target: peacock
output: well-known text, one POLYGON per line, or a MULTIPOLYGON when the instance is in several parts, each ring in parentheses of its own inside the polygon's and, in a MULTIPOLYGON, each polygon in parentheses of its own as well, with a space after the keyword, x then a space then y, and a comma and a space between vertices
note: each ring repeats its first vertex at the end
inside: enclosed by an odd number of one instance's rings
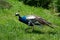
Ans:
MULTIPOLYGON (((19 13, 14 14, 17 16, 18 16, 18 20, 23 23, 29 25, 27 26, 31 26, 32 30, 34 30, 34 26, 37 25, 41 26, 39 25, 45 25, 50 27, 53 28, 51 25, 53 24, 47 21, 41 17, 33 15, 22 16, 22 18, 19 14, 19 13)), ((26 30, 29 29, 28 27, 26 30)))

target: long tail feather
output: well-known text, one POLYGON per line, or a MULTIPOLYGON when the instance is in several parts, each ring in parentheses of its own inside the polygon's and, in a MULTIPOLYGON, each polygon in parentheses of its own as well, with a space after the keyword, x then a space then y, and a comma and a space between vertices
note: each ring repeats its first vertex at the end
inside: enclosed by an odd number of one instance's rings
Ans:
POLYGON ((56 25, 52 24, 47 26, 50 26, 48 27, 55 28, 59 26, 56 25))

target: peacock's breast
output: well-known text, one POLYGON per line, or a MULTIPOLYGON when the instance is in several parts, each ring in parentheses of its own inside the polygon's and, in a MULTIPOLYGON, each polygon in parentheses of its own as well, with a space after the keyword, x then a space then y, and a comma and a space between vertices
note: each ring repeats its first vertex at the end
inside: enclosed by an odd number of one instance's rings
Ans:
POLYGON ((22 16, 19 20, 20 21, 27 24, 28 22, 26 18, 26 16, 22 16))

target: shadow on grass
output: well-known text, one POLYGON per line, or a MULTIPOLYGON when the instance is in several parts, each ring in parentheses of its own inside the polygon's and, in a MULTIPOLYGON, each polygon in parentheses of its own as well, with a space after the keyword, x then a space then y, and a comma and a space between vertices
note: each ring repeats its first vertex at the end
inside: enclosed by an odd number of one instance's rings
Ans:
POLYGON ((57 32, 48 32, 48 34, 52 34, 53 35, 57 34, 57 32))
POLYGON ((56 34, 56 32, 44 32, 36 30, 35 30, 31 32, 27 31, 26 33, 30 33, 37 34, 47 34, 45 33, 49 34, 53 34, 52 35, 56 34))

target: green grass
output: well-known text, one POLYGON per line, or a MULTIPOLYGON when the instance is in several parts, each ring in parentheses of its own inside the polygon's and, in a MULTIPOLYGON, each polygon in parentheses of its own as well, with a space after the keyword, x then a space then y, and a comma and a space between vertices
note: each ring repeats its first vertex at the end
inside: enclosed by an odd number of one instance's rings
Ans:
POLYGON ((49 10, 41 8, 37 8, 33 6, 32 7, 27 5, 25 5, 21 2, 19 2, 16 0, 8 0, 8 2, 12 5, 14 5, 10 8, 12 9, 0 9, 0 40, 60 40, 60 18, 56 16, 53 15, 49 10), (32 33, 25 32, 25 29, 29 27, 23 23, 19 22, 17 16, 16 18, 15 14, 19 9, 20 11, 21 16, 27 15, 31 15, 31 14, 35 15, 40 16, 50 22, 54 24, 55 25, 57 25, 57 28, 53 29, 47 26, 43 26, 42 29, 40 26, 40 28, 36 26, 35 27, 35 32, 30 32, 32 33))

